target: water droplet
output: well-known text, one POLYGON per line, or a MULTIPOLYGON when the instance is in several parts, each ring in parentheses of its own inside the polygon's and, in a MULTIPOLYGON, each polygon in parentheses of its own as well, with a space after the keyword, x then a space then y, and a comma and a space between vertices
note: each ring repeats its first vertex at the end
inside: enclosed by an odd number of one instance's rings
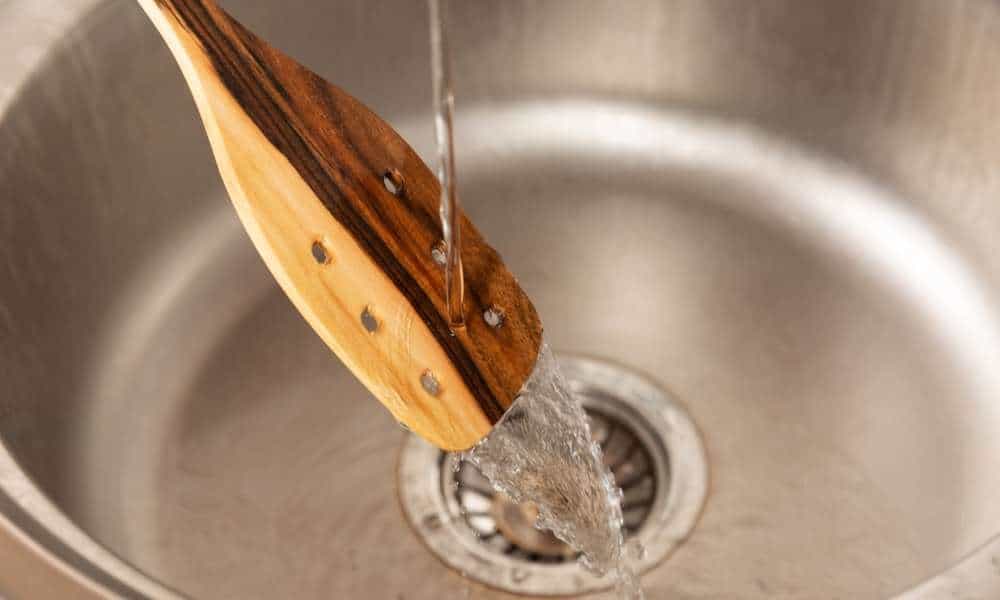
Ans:
POLYGON ((494 305, 492 305, 483 312, 483 317, 486 323, 491 327, 495 329, 498 329, 503 326, 505 319, 505 314, 502 309, 494 305))
POLYGON ((374 333, 379 328, 379 322, 372 312, 370 308, 366 306, 361 314, 361 322, 365 329, 370 333, 374 333))
POLYGON ((439 382, 430 370, 425 370, 421 375, 420 382, 425 391, 433 396, 439 395, 440 387, 439 382))

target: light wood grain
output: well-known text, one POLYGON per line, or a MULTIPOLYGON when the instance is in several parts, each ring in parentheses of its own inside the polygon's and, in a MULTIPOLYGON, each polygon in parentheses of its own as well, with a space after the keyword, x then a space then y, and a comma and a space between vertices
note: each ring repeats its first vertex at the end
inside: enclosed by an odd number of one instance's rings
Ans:
POLYGON ((322 339, 400 422, 438 446, 449 450, 468 448, 484 436, 512 402, 534 365, 541 339, 541 325, 532 304, 499 258, 463 214, 467 326, 453 333, 448 326, 443 274, 429 252, 441 236, 436 216, 440 187, 435 177, 397 133, 357 101, 260 40, 208 0, 139 0, 176 58, 195 99, 229 195, 251 239, 286 294, 322 339), (383 173, 396 169, 403 179, 403 192, 392 195, 382 183, 383 173), (489 327, 481 316, 493 304, 506 314, 502 328, 489 327), (421 387, 421 375, 429 370, 440 385, 437 395, 421 387), (379 322, 373 333, 360 320, 365 309, 379 322), (323 264, 314 259, 312 246, 320 242, 329 260, 323 264))

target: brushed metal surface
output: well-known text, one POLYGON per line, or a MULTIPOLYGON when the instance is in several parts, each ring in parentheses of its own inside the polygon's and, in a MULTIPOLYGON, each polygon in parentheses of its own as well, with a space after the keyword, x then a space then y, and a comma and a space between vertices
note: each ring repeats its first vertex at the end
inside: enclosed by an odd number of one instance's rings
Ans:
MULTIPOLYGON (((464 205, 533 297, 554 348, 603 357, 649 373, 684 403, 704 436, 712 478, 705 510, 689 541, 643 580, 652 598, 833 598, 938 597, 951 588, 973 599, 998 597, 1000 505, 1000 119, 1000 3, 990 0, 847 0, 560 2, 466 0, 453 7, 459 165, 464 205), (977 550, 961 567, 931 580, 977 550)), ((188 92, 167 52, 131 1, 51 0, 51 14, 31 0, 8 0, 0 10, 0 396, 0 512, 72 569, 121 594, 226 598, 514 598, 466 581, 437 562, 410 531, 397 505, 394 470, 403 433, 314 337, 267 275, 226 200, 188 92)), ((389 0, 335 2, 232 0, 222 3, 253 28, 387 117, 425 157, 433 157, 426 19, 423 3, 389 0)))

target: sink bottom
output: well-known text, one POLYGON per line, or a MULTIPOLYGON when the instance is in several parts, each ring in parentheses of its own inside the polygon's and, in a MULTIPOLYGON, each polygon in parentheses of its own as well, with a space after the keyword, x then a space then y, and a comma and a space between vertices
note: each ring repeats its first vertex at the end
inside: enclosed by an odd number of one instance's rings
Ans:
MULTIPOLYGON (((711 469, 709 499, 696 531, 672 558, 643 577, 651 597, 886 597, 952 564, 1000 526, 1000 508, 982 491, 992 484, 989 428, 980 417, 1000 388, 989 365, 998 350, 994 320, 971 268, 942 237, 880 188, 841 167, 742 125, 642 106, 575 102, 468 108, 459 122, 463 197, 473 219, 501 252, 537 305, 553 347, 628 364, 669 384, 701 428, 711 469)), ((148 573, 195 597, 266 598, 280 597, 493 598, 515 597, 464 579, 437 561, 411 531, 399 507, 395 488, 397 455, 406 435, 324 347, 273 284, 220 193, 205 199, 205 214, 155 247, 112 308, 93 355, 79 421, 67 444, 68 477, 52 493, 66 512, 99 540, 148 573)), ((403 133, 427 147, 422 121, 401 124, 403 133)))

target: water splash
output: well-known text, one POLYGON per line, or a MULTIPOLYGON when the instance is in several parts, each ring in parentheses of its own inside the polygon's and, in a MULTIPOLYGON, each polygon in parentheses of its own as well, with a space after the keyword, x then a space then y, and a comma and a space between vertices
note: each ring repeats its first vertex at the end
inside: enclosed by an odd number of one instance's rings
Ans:
POLYGON ((552 351, 543 342, 535 369, 518 398, 489 435, 463 456, 488 478, 496 489, 519 503, 532 502, 538 509, 537 527, 550 530, 559 538, 580 552, 583 566, 598 575, 613 574, 620 599, 640 600, 644 598, 638 579, 631 567, 631 553, 626 551, 622 529, 621 491, 614 483, 611 473, 605 466, 599 445, 593 441, 585 412, 564 381, 552 351))

